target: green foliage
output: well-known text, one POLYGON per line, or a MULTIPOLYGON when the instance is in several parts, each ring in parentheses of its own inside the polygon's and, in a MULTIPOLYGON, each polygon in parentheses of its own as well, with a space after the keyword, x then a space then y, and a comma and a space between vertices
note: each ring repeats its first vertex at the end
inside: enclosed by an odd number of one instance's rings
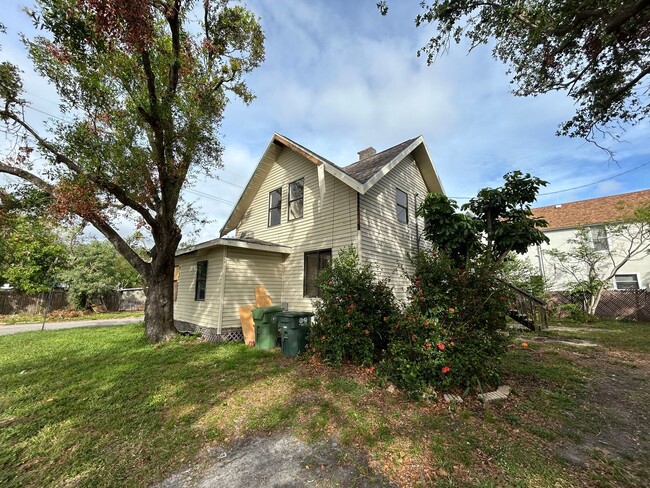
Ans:
MULTIPOLYGON (((575 116, 560 126, 557 134, 591 138, 597 130, 619 130, 621 122, 636 124, 647 118, 650 113, 645 81, 650 73, 650 51, 647 47, 650 24, 650 8, 646 2, 609 0, 587 1, 578 0, 528 1, 499 0, 488 2, 473 0, 438 0, 420 3, 423 10, 416 18, 416 26, 435 25, 435 34, 417 54, 425 54, 430 65, 439 54, 447 51, 451 42, 460 43, 463 37, 470 41, 471 49, 482 44, 492 44, 493 57, 507 64, 515 87, 514 94, 522 96, 530 96, 559 90, 566 91, 578 108, 575 116)), ((385 15, 387 8, 386 0, 377 3, 385 15)))
POLYGON ((68 255, 66 246, 62 243, 53 225, 44 219, 35 216, 5 213, 0 216, 0 284, 9 283, 13 288, 28 293, 37 293, 47 290, 57 282, 60 271, 66 264, 68 255))
POLYGON ((499 382, 498 367, 500 359, 505 352, 508 339, 506 332, 507 296, 508 291, 496 275, 493 266, 478 264, 471 269, 458 268, 452 259, 443 254, 421 252, 414 259, 415 270, 409 290, 411 304, 392 328, 387 358, 380 368, 388 379, 414 396, 419 396, 430 388, 479 387, 485 382, 499 382))
POLYGON ((61 273, 61 279, 69 288, 69 299, 77 308, 82 309, 86 307, 89 300, 101 299, 103 295, 121 288, 137 287, 142 286, 142 281, 138 274, 133 268, 114 248, 111 244, 105 241, 94 240, 88 243, 75 246, 72 251, 70 267, 61 273))
POLYGON ((503 261, 510 252, 525 254, 530 246, 549 241, 539 228, 548 226, 544 219, 534 217, 530 208, 541 186, 545 186, 547 182, 519 171, 514 171, 504 175, 505 184, 497 189, 485 188, 460 209, 469 213, 459 214, 456 202, 440 194, 428 194, 418 209, 417 214, 425 219, 424 236, 454 260, 457 266, 465 266, 479 256, 498 263, 503 261))
POLYGON ((348 360, 354 364, 371 365, 380 358, 387 345, 389 325, 397 309, 391 289, 386 282, 377 279, 369 263, 360 263, 356 250, 352 247, 341 249, 329 267, 321 272, 317 280, 322 299, 315 302, 315 320, 310 332, 310 342, 312 350, 326 362, 337 365, 348 360))
POLYGON ((504 280, 509 283, 525 291, 538 298, 543 299, 546 291, 546 285, 543 277, 539 273, 539 269, 535 266, 527 259, 522 259, 511 254, 504 260, 501 272, 504 280))

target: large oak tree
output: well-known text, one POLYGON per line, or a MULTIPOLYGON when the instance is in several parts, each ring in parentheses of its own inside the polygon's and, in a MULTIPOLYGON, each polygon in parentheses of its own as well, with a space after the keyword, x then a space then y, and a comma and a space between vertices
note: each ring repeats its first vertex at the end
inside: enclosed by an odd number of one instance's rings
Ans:
MULTIPOLYGON (((459 43, 464 38, 468 39, 472 49, 478 45, 493 42, 493 56, 507 64, 518 96, 530 96, 564 89, 576 104, 576 113, 570 120, 561 124, 558 133, 562 135, 584 137, 591 141, 599 131, 617 137, 621 123, 634 124, 646 119, 650 113, 649 83, 650 77, 650 0, 438 0, 421 2, 422 11, 415 19, 417 26, 433 25, 436 30, 428 42, 417 54, 426 56, 429 65, 454 42, 459 43)), ((386 14, 389 2, 382 0, 377 3, 382 13, 386 14)))
POLYGON ((57 90, 67 122, 52 120, 50 131, 42 132, 24 115, 25 101, 19 69, 9 62, 0 63, 0 117, 6 124, 6 130, 22 141, 0 161, 0 172, 25 181, 52 195, 53 211, 61 216, 75 215, 92 225, 111 242, 142 277, 148 289, 145 310, 146 335, 152 341, 162 341, 176 334, 173 322, 173 261, 181 236, 180 220, 189 212, 180 195, 184 186, 201 172, 209 173, 221 166, 222 147, 217 133, 230 92, 248 103, 253 97, 241 77, 262 63, 264 37, 257 18, 243 6, 223 0, 38 0, 30 16, 44 35, 24 40, 37 73, 46 78, 57 90), (148 259, 143 259, 119 232, 125 218, 133 219, 141 230, 149 231, 152 243, 148 259))

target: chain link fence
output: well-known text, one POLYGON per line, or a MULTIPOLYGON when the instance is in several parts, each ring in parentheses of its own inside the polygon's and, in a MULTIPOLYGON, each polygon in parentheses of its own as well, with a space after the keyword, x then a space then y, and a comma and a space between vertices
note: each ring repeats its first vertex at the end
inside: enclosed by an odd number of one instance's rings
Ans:
MULTIPOLYGON (((596 317, 643 322, 650 322, 650 294, 646 289, 638 290, 631 289, 629 290, 604 290, 595 313, 596 317)), ((556 308, 568 304, 580 304, 580 301, 575 299, 567 292, 555 291, 549 293, 550 295, 548 302, 551 307, 556 308)))

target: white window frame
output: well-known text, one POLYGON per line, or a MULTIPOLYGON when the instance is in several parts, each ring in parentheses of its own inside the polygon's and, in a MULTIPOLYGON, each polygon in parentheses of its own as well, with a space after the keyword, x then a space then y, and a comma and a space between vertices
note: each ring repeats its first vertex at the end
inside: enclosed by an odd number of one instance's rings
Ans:
POLYGON ((607 231, 607 227, 604 225, 595 225, 589 227, 589 237, 590 245, 591 249, 601 252, 607 252, 610 250, 609 239, 609 235, 607 231), (600 237, 596 238, 596 233, 599 228, 603 230, 605 235, 604 238, 600 237), (596 247, 596 242, 605 242, 606 248, 602 249, 596 247))
POLYGON ((617 290, 622 290, 635 289, 633 288, 619 288, 616 279, 617 276, 633 276, 636 278, 636 282, 639 290, 643 289, 639 273, 631 272, 625 272, 623 273, 619 273, 617 274, 612 278, 614 287, 617 290))

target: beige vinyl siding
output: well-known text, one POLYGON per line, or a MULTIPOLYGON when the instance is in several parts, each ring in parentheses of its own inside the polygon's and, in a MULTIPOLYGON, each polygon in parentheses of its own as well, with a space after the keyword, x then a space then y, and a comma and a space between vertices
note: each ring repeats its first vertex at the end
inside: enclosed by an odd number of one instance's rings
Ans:
POLYGON ((222 325, 222 330, 241 327, 239 315, 239 306, 255 305, 255 287, 264 286, 274 305, 281 305, 283 278, 283 261, 284 255, 277 253, 240 249, 229 247, 226 251, 225 287, 224 291, 222 325))
POLYGON ((206 327, 213 327, 218 328, 221 311, 221 302, 222 278, 224 251, 223 246, 215 248, 203 249, 187 255, 177 256, 176 263, 180 269, 180 275, 178 283, 178 293, 177 300, 174 305, 174 319, 206 327), (207 270, 206 291, 205 300, 195 300, 196 272, 197 262, 208 260, 207 270))
POLYGON ((311 298, 303 298, 304 252, 325 249, 332 249, 334 257, 340 248, 357 243, 357 212, 356 191, 329 174, 325 172, 325 193, 322 203, 320 198, 317 166, 292 150, 285 148, 280 153, 236 230, 238 235, 251 230, 255 238, 291 246, 291 253, 284 262, 284 287, 281 300, 287 302, 290 310, 312 310, 311 298), (289 183, 304 177, 303 218, 288 221, 288 199, 289 183), (268 227, 268 207, 269 191, 282 187, 282 205, 280 225, 268 227))
MULTIPOLYGON (((364 195, 360 196, 361 220, 361 253, 364 261, 375 263, 379 278, 389 279, 397 298, 401 300, 406 298, 405 291, 409 283, 404 273, 411 271, 408 255, 417 251, 417 239, 415 209, 415 194, 418 194, 418 203, 422 202, 427 193, 427 188, 413 157, 409 155, 405 158, 364 195), (406 192, 408 196, 408 223, 399 222, 396 213, 396 188, 406 192)), ((419 232, 422 233, 422 220, 419 224, 419 232)))

